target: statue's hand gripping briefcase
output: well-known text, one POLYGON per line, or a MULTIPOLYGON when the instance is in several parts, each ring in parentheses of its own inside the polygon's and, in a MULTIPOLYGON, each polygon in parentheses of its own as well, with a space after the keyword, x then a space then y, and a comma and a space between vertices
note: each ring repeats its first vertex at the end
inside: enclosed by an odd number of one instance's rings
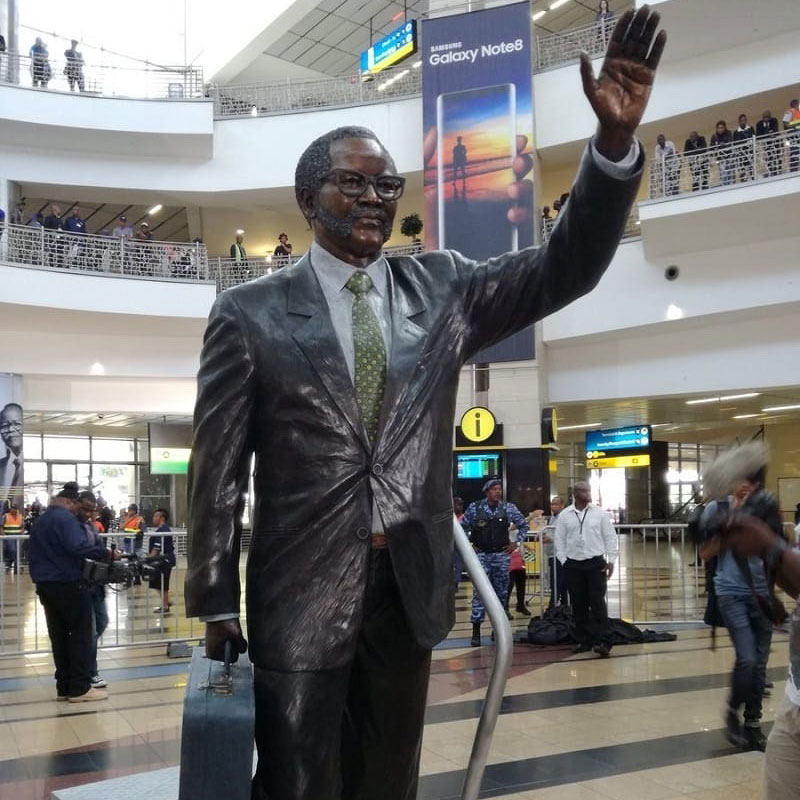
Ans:
POLYGON ((230 664, 230 645, 227 643, 225 664, 205 658, 203 647, 193 649, 186 695, 184 702, 181 752, 179 800, 250 800, 254 737, 254 696, 252 666, 246 654, 240 655, 236 664, 230 664))

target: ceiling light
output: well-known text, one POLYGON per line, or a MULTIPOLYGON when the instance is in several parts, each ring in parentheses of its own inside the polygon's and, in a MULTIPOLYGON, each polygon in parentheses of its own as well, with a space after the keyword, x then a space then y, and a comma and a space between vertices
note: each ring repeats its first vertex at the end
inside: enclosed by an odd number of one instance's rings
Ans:
POLYGON ((541 10, 532 15, 532 19, 534 22, 541 18, 546 14, 546 10, 541 10))
POLYGON ((762 393, 756 392, 751 392, 749 393, 743 393, 739 394, 731 395, 720 396, 719 400, 724 401, 749 398, 758 396, 762 393))
POLYGON ((670 304, 667 308, 665 316, 666 320, 675 320, 683 318, 684 314, 683 309, 678 306, 674 304, 670 304))
POLYGON ((751 413, 749 414, 745 414, 735 415, 731 418, 736 419, 743 419, 752 418, 760 416, 760 415, 755 413, 751 413))
POLYGON ((244 229, 237 229, 236 231, 236 235, 242 235, 245 233, 244 229))
POLYGON ((405 12, 403 11, 398 11, 391 19, 392 22, 396 21, 399 19, 404 16, 405 12))
POLYGON ((421 67, 422 65, 422 60, 418 60, 412 64, 412 68, 416 69, 421 67))
POLYGON ((795 410, 800 409, 800 404, 791 404, 793 405, 776 406, 770 407, 766 407, 761 410, 764 412, 771 412, 784 411, 795 410))
POLYGON ((554 10, 564 5, 569 1, 567 0, 557 0, 549 6, 549 10, 554 10))
POLYGON ((152 216, 157 214, 161 211, 163 207, 162 204, 158 204, 154 206, 148 211, 148 214, 152 216))
POLYGON ((90 375, 105 375, 105 368, 103 364, 97 361, 96 361, 91 364, 90 369, 90 375))
POLYGON ((686 405, 691 405, 708 403, 717 402, 721 399, 718 395, 713 397, 705 398, 686 401, 686 405))
POLYGON ((603 423, 599 422, 583 424, 576 425, 566 426, 559 425, 558 428, 559 432, 564 431, 581 429, 597 427, 601 427, 603 423))

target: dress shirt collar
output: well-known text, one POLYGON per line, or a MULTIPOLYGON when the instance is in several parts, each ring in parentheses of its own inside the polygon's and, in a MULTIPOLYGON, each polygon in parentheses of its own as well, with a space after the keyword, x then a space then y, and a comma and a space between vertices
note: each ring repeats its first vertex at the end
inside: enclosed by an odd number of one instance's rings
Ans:
MULTIPOLYGON (((339 296, 344 289, 347 282, 358 268, 352 266, 334 256, 315 241, 313 241, 310 250, 310 258, 312 267, 327 300, 331 300, 339 296)), ((381 254, 377 259, 369 264, 365 269, 373 283, 373 287, 381 297, 385 296, 387 285, 387 263, 385 257, 381 254)))

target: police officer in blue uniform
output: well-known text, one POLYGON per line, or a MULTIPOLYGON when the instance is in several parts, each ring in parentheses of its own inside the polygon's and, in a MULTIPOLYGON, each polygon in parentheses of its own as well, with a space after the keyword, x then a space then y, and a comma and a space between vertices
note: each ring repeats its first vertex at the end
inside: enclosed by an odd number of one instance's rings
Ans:
MULTIPOLYGON (((502 482, 495 477, 486 482, 482 488, 486 498, 470 505, 464 515, 462 524, 501 603, 505 605, 508 589, 508 574, 511 553, 524 539, 528 532, 528 525, 526 519, 514 504, 502 500, 502 482), (509 530, 512 523, 517 527, 517 543, 510 542, 509 530)), ((473 628, 471 646, 480 646, 480 628, 485 616, 484 604, 477 591, 473 591, 470 621, 473 628)), ((510 620, 512 615, 506 611, 510 620)))

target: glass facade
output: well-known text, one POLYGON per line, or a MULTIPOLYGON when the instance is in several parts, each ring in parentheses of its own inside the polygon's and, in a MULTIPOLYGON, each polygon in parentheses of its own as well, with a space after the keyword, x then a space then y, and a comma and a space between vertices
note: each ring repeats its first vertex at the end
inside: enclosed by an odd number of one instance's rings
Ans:
POLYGON ((706 467, 721 453, 729 449, 729 445, 685 443, 670 443, 668 451, 668 470, 666 478, 669 486, 669 504, 670 512, 674 513, 685 507, 684 512, 688 513, 696 503, 695 495, 701 486, 700 476, 706 467))
POLYGON ((108 504, 118 512, 134 501, 145 514, 158 507, 171 508, 171 477, 167 475, 150 475, 148 458, 149 448, 147 438, 113 438, 89 436, 66 436, 43 434, 26 434, 23 441, 25 490, 25 503, 30 504, 37 498, 44 506, 66 481, 77 481, 81 487, 90 487, 105 498, 108 504))

